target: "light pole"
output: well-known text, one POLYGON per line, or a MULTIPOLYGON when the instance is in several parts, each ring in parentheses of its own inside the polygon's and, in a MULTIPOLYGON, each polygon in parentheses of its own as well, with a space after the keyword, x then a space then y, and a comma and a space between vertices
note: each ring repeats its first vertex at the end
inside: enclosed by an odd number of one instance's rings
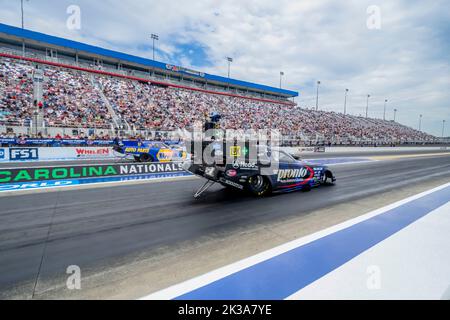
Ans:
POLYGON ((281 71, 280 74, 280 89, 282 89, 282 77, 285 75, 284 72, 281 71))
POLYGON ((233 62, 233 58, 229 57, 227 57, 228 65, 228 77, 230 80, 231 68, 231 63, 233 62))
POLYGON ((366 114, 366 120, 368 118, 369 104, 369 100, 371 96, 369 95, 367 95, 367 99, 366 114))
POLYGON ((394 122, 396 122, 396 118, 397 112, 399 110, 395 109, 394 110, 394 122))
POLYGON ((347 111, 347 98, 349 90, 350 89, 346 89, 345 91, 345 95, 344 110, 344 115, 346 115, 347 111))
MULTIPOLYGON (((21 0, 21 26, 23 30, 24 28, 24 0, 21 0)), ((26 40, 22 39, 22 54, 24 58, 25 56, 25 41, 26 40)), ((30 0, 26 0, 28 1, 30 0)))
POLYGON ((317 89, 316 104, 316 111, 320 110, 319 109, 319 88, 321 84, 321 81, 317 81, 317 89))
POLYGON ((422 120, 423 116, 422 113, 419 117, 419 131, 421 131, 422 127, 422 120))
POLYGON ((442 138, 444 138, 445 130, 445 126, 446 120, 443 120, 442 133, 442 138))
POLYGON ((25 1, 21 0, 21 24, 23 30, 24 28, 24 2, 25 1))
POLYGON ((386 113, 388 100, 386 98, 384 105, 384 111, 383 120, 386 121, 386 113))
POLYGON ((155 34, 151 34, 151 38, 153 42, 153 61, 155 61, 155 41, 159 41, 159 36, 155 34))

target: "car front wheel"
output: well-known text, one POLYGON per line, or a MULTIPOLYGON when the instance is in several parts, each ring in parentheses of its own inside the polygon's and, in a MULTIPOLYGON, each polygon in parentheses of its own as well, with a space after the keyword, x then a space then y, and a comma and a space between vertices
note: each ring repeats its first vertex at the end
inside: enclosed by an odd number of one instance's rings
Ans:
POLYGON ((324 185, 333 185, 333 176, 331 172, 328 171, 323 174, 321 184, 324 185))

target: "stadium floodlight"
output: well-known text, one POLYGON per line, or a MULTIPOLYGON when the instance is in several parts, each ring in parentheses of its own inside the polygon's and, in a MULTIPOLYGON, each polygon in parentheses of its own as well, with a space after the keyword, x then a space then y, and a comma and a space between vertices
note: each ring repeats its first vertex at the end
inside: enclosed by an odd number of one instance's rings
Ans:
POLYGON ((386 99, 384 105, 384 112, 383 119, 385 122, 386 118, 386 111, 387 107, 388 99, 386 99))
POLYGON ((159 36, 155 34, 151 34, 151 38, 153 42, 153 59, 155 62, 155 41, 159 41, 159 36))
POLYGON ((321 84, 321 81, 317 81, 317 89, 316 104, 316 111, 320 110, 319 109, 319 88, 321 84))
POLYGON ((445 126, 446 120, 443 120, 442 133, 442 138, 444 138, 445 132, 445 126))
POLYGON ((397 115, 398 109, 394 109, 394 122, 396 122, 396 117, 397 115))
POLYGON ((371 96, 372 95, 368 94, 367 97, 366 113, 366 119, 368 118, 369 106, 369 100, 371 96))
POLYGON ((281 71, 280 74, 280 89, 282 89, 282 78, 285 74, 285 73, 281 71))
POLYGON ((227 57, 228 65, 228 78, 230 78, 231 70, 231 63, 234 61, 233 58, 229 57, 227 57))
POLYGON ((419 119, 419 131, 423 131, 421 130, 422 128, 422 120, 423 116, 424 115, 420 114, 419 119))
POLYGON ((344 109, 344 115, 346 115, 347 111, 347 99, 349 91, 349 89, 347 89, 345 90, 345 94, 344 109))

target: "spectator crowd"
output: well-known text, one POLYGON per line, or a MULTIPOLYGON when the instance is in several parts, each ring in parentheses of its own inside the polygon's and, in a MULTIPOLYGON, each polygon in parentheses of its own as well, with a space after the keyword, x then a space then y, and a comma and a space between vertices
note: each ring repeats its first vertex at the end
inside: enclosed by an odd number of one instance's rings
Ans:
MULTIPOLYGON (((325 141, 347 140, 410 141, 429 141, 435 137, 394 122, 305 109, 292 104, 273 103, 176 88, 155 86, 142 82, 116 77, 110 77, 50 66, 40 66, 44 71, 43 102, 42 111, 47 127, 76 128, 112 128, 113 119, 117 118, 131 130, 173 131, 179 129, 192 129, 195 123, 205 122, 205 115, 216 112, 222 115, 222 127, 228 129, 278 129, 283 135, 302 140, 321 139, 325 141)), ((33 104, 33 65, 29 62, 0 58, 0 125, 8 126, 28 126, 36 107, 33 104)))

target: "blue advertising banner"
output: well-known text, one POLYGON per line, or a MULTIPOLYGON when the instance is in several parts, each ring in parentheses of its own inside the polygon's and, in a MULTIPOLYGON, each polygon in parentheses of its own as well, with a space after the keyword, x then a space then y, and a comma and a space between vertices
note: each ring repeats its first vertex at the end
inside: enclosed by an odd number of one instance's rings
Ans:
POLYGON ((0 138, 0 144, 14 144, 16 143, 16 139, 12 138, 0 138))
POLYGON ((112 140, 98 140, 76 139, 58 139, 60 140, 54 139, 26 139, 4 138, 0 138, 0 144, 3 145, 28 146, 49 146, 53 147, 64 146, 112 146, 115 142, 112 140))
MULTIPOLYGON (((0 145, 21 146, 47 146, 51 147, 72 146, 85 146, 90 147, 101 146, 101 147, 114 145, 114 140, 100 140, 78 139, 34 139, 4 138, 0 138, 0 145)), ((181 143, 178 141, 163 141, 168 145, 175 145, 181 143)), ((150 143, 155 141, 145 141, 150 143)))

